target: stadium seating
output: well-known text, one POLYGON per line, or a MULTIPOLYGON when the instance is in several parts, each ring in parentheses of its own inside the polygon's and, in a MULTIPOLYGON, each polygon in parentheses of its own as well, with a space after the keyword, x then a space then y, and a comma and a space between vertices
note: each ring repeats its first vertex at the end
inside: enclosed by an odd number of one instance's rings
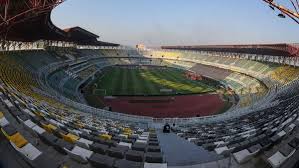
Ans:
MULTIPOLYGON (((71 112, 56 111, 53 107, 50 113, 47 108, 34 105, 22 97, 18 97, 16 92, 14 98, 2 83, 1 99, 11 114, 15 116, 15 119, 22 123, 25 127, 24 131, 32 132, 43 143, 53 147, 58 152, 64 155, 67 155, 75 161, 84 164, 89 164, 98 166, 109 164, 111 167, 116 164, 121 167, 124 165, 134 165, 138 167, 142 166, 143 162, 156 163, 163 163, 163 157, 160 150, 154 150, 147 146, 154 142, 159 146, 155 133, 151 132, 144 132, 140 128, 123 124, 109 120, 91 120, 90 115, 85 119, 71 112), (144 151, 142 155, 132 147, 140 141, 144 142, 144 151), (24 103, 17 103, 21 99, 24 103), (150 152, 146 151, 148 147, 150 152)), ((43 153, 27 141, 10 123, 1 111, 1 131, 10 142, 15 149, 26 157, 31 160, 33 165, 39 162, 39 158, 44 158, 43 153)))
MULTIPOLYGON (((1 103, 6 109, 0 113, 0 123, 1 133, 12 148, 34 167, 58 167, 76 164, 98 167, 112 167, 116 168, 131 167, 168 167, 155 131, 148 128, 144 128, 134 122, 125 121, 94 116, 74 107, 69 106, 50 94, 54 89, 63 96, 77 101, 78 88, 80 84, 105 67, 115 65, 147 65, 168 66, 192 71, 224 82, 234 90, 241 98, 241 105, 249 96, 250 100, 243 106, 247 106, 262 99, 268 92, 277 88, 288 88, 296 80, 299 73, 297 68, 282 65, 242 59, 202 55, 196 52, 168 51, 145 51, 141 54, 134 50, 133 51, 106 49, 104 50, 75 50, 27 51, 0 53, 0 97, 1 103), (46 66, 58 62, 62 64, 56 70, 51 71, 46 79, 40 77, 38 72, 46 66), (53 159, 49 152, 60 157, 59 161, 48 164, 49 160, 53 159), (252 101, 253 94, 258 97, 252 101), (45 59, 36 59, 41 57, 45 59)), ((201 147, 224 157, 232 156, 240 166, 252 161, 258 156, 265 157, 264 161, 273 167, 280 167, 297 152, 299 142, 298 137, 293 135, 297 130, 299 124, 298 111, 298 93, 291 89, 274 96, 273 100, 276 104, 238 117, 214 123, 195 123, 176 126, 172 131, 181 137, 201 147)))
POLYGON ((144 51, 142 52, 145 56, 153 58, 176 59, 195 62, 209 65, 213 65, 213 66, 232 70, 252 76, 253 76, 263 81, 265 76, 272 79, 276 83, 285 84, 295 78, 296 78, 298 70, 287 66, 282 66, 278 64, 270 63, 266 63, 244 59, 231 58, 212 55, 206 55, 199 52, 185 51, 160 51, 150 50, 148 51, 144 51), (283 77, 280 72, 279 74, 280 69, 284 70, 288 73, 287 78, 284 82, 283 77), (280 76, 275 78, 273 74, 280 76))
MULTIPOLYGON (((296 101, 297 97, 295 97, 284 101, 272 108, 256 112, 240 118, 216 124, 207 125, 187 126, 183 128, 176 128, 176 131, 179 136, 183 137, 208 150, 214 151, 218 154, 227 155, 232 153, 237 162, 241 164, 246 162, 252 158, 257 154, 278 143, 285 137, 292 133, 295 127, 298 127, 298 102, 296 101)), ((283 148, 288 153, 283 156, 278 152, 267 160, 275 167, 276 167, 294 152, 294 148, 287 146, 283 148), (281 161, 276 162, 278 157, 281 161)), ((292 141, 294 146, 296 146, 296 139, 292 141)))

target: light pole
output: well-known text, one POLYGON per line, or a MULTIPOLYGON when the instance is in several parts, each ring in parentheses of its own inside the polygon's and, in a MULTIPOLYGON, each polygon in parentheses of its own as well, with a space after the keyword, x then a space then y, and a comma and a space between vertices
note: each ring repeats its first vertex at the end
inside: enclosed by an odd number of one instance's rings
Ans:
POLYGON ((269 7, 275 11, 276 10, 277 10, 281 13, 278 14, 278 17, 283 18, 289 17, 290 18, 296 22, 298 25, 299 23, 299 12, 298 14, 299 9, 299 5, 298 0, 285 0, 290 2, 289 3, 288 6, 290 6, 290 7, 286 7, 287 4, 283 4, 283 5, 278 4, 275 0, 261 0, 263 1, 268 4, 269 4, 269 7), (292 8, 294 9, 291 9, 292 8))

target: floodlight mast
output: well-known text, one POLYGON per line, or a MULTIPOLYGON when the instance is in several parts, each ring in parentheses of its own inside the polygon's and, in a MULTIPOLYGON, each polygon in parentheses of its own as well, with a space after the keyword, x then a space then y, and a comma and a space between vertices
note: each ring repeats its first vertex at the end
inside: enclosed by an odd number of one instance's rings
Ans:
POLYGON ((274 10, 276 9, 280 11, 281 12, 278 16, 282 18, 286 18, 284 17, 287 16, 293 20, 298 24, 299 24, 299 15, 298 11, 299 9, 299 5, 298 0, 289 0, 291 4, 294 8, 293 10, 289 9, 284 6, 280 5, 275 2, 275 0, 262 0, 267 3, 268 3, 270 8, 274 10))

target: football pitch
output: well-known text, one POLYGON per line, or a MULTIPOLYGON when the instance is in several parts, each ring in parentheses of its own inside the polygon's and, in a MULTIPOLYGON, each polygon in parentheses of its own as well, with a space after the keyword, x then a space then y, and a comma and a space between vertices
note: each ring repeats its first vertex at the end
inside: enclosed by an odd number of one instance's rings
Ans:
POLYGON ((201 81, 195 81, 188 79, 185 75, 185 71, 177 69, 171 68, 150 68, 142 67, 144 68, 121 67, 109 67, 103 71, 101 75, 94 81, 94 87, 93 94, 101 96, 110 96, 133 95, 144 95, 148 96, 153 95, 165 95, 188 94, 198 94, 203 93, 212 92, 216 91, 216 88, 205 83, 201 81))

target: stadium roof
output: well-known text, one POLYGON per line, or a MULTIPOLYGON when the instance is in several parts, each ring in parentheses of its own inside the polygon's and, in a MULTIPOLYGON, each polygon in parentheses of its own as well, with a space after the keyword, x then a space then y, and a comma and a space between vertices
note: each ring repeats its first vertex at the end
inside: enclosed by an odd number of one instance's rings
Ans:
POLYGON ((253 45, 249 44, 251 45, 207 45, 187 46, 162 46, 162 49, 169 49, 186 50, 205 51, 222 52, 243 53, 251 54, 268 55, 276 56, 295 57, 299 57, 299 45, 297 44, 257 44, 253 45))
POLYGON ((40 16, 41 14, 50 13, 54 7, 63 2, 65 0, 0 0, 0 32, 5 31, 12 25, 20 22, 24 22, 26 20, 31 18, 35 18, 36 16, 40 16))
POLYGON ((118 46, 118 44, 107 43, 105 42, 97 41, 98 36, 79 27, 69 28, 71 29, 62 30, 55 26, 52 22, 50 18, 52 9, 65 0, 0 0, 0 38, 7 40, 16 41, 31 42, 39 40, 44 40, 67 41, 74 42, 78 44, 85 45, 112 46, 118 46))
POLYGON ((19 41, 27 42, 36 41, 41 39, 48 40, 62 40, 67 39, 65 32, 56 27, 51 21, 50 19, 50 15, 49 13, 47 14, 42 14, 37 16, 33 18, 27 19, 21 22, 19 22, 10 26, 9 27, 7 32, 5 32, 6 40, 19 41))
POLYGON ((69 40, 74 42, 80 45, 88 45, 105 46, 117 46, 119 45, 105 42, 98 41, 99 36, 80 27, 71 27, 73 28, 64 29, 64 31, 69 40))
POLYGON ((87 37, 92 38, 99 38, 99 36, 88 31, 83 29, 80 27, 71 27, 73 28, 64 29, 65 32, 71 34, 75 37, 83 39, 87 37))

